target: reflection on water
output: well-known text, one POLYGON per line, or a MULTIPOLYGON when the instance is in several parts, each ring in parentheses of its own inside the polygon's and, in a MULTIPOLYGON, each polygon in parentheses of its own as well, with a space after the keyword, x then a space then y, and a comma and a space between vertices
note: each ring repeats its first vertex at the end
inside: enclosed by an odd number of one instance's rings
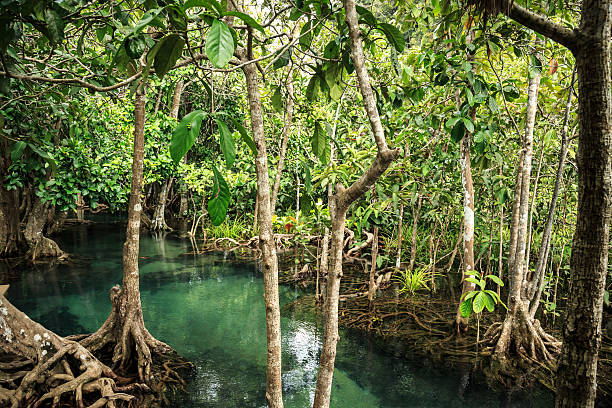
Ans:
MULTIPOLYGON (((231 254, 197 256, 184 254, 192 250, 191 241, 143 233, 141 238, 140 265, 143 312, 147 326, 153 335, 166 342, 195 364, 198 373, 188 387, 188 393, 175 402, 177 407, 265 407, 266 339, 263 279, 252 263, 225 261, 232 258, 231 254)), ((551 407, 551 396, 543 391, 532 391, 520 398, 494 392, 484 386, 470 383, 469 372, 395 358, 384 353, 363 336, 341 331, 332 395, 332 408, 374 407, 551 407)), ((60 265, 20 269, 21 278, 13 282, 7 296, 32 318, 63 335, 93 331, 101 325, 110 311, 109 288, 121 280, 122 226, 116 222, 71 228, 60 237, 62 248, 81 257, 74 265, 60 265)), ((308 407, 312 404, 323 331, 312 316, 284 310, 282 319, 284 399, 287 407, 308 407)), ((295 290, 283 286, 280 291, 281 304, 295 300, 295 290)))

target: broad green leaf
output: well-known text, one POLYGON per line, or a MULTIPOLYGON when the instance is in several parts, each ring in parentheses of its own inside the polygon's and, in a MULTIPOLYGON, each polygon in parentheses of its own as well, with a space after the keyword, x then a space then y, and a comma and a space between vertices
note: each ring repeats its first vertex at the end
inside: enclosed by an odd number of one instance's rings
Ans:
POLYGON ((498 105, 494 96, 492 94, 488 99, 488 106, 491 111, 491 112, 496 113, 499 111, 498 105))
POLYGON ((219 129, 220 137, 220 146, 225 158, 227 169, 231 168, 235 160, 236 156, 236 150, 234 140, 230 131, 226 123, 218 119, 215 119, 219 129))
POLYGON ((390 24, 386 23, 379 23, 377 28, 383 32, 387 38, 388 42, 400 53, 405 49, 405 40, 403 34, 394 26, 390 24))
POLYGON ((532 79, 541 74, 542 70, 542 63, 535 55, 531 55, 530 59, 530 63, 528 71, 529 75, 529 78, 532 79))
POLYGON ((132 59, 136 59, 140 58, 146 49, 146 43, 143 35, 139 35, 135 36, 131 36, 126 39, 124 44, 126 53, 128 57, 132 59))
POLYGON ((213 185, 212 198, 210 198, 207 206, 211 222, 216 226, 220 225, 225 219, 230 200, 230 194, 228 185, 217 168, 213 164, 213 185))
POLYGON ((193 145, 199 133, 202 120, 208 114, 201 110, 196 110, 184 116, 175 129, 174 129, 169 149, 173 161, 178 164, 182 158, 193 145))
POLYGON ((325 147, 327 144, 327 140, 325 132, 321 126, 319 121, 315 122, 315 126, 311 140, 311 145, 313 154, 321 159, 322 155, 324 158, 325 151, 325 147))
POLYGON ((377 20, 374 16, 371 11, 361 6, 356 5, 356 10, 358 13, 360 18, 369 25, 373 27, 377 27, 377 20))
POLYGON ((482 287, 483 285, 481 280, 472 277, 468 277, 463 280, 476 284, 475 285, 482 287))
POLYGON ((503 281, 497 276, 495 275, 488 275, 484 277, 490 279, 498 285, 503 287, 504 285, 503 281))
POLYGON ((229 62, 233 55, 235 48, 234 40, 231 32, 228 26, 224 23, 216 19, 213 22, 206 40, 206 55, 214 66, 218 68, 222 68, 229 62))
POLYGON ((47 27, 48 37, 51 42, 56 44, 61 42, 64 38, 64 33, 65 25, 61 17, 55 10, 51 9, 45 9, 45 22, 47 23, 47 27))
POLYGON ((131 29, 128 35, 136 35, 142 32, 144 28, 148 25, 155 19, 156 19, 163 9, 161 8, 154 8, 156 9, 151 9, 145 12, 142 17, 140 21, 131 29))
POLYGON ((248 15, 247 14, 236 11, 228 11, 223 13, 224 16, 234 16, 240 19, 245 23, 250 26, 256 29, 262 33, 265 33, 264 29, 255 19, 248 15))
POLYGON ((468 132, 472 133, 474 130, 474 125, 470 118, 463 117, 462 120, 468 132))
POLYGON ((281 90, 280 86, 278 87, 277 87, 272 97, 271 96, 271 101, 272 105, 277 112, 282 112, 283 108, 282 97, 281 90))
POLYGON ((493 312, 495 307, 495 303, 496 303, 490 295, 486 293, 482 293, 484 301, 484 304, 487 309, 489 312, 493 312))
POLYGON ((470 299, 462 302, 460 306, 460 311, 461 315, 463 318, 467 318, 471 315, 472 311, 472 300, 470 299))
POLYGON ((304 25, 300 31, 299 44, 300 48, 304 51, 309 50, 312 40, 312 28, 314 23, 313 20, 308 20, 304 25))
POLYGON ((21 157, 27 145, 26 142, 22 141, 18 141, 13 145, 11 153, 11 161, 15 162, 17 160, 21 157))
POLYGON ((319 79, 317 76, 313 76, 310 80, 307 87, 306 92, 306 97, 309 102, 313 102, 315 98, 318 93, 318 83, 319 79))
POLYGON ((183 38, 176 34, 169 34, 161 39, 160 42, 159 48, 155 56, 154 62, 154 66, 156 74, 161 80, 169 70, 173 68, 176 62, 181 55, 185 43, 183 38))
POLYGON ((255 144, 251 137, 248 134, 246 130, 242 124, 237 120, 233 118, 230 118, 241 136, 241 137, 245 143, 249 147, 255 157, 257 154, 257 149, 255 144))
POLYGON ((473 302, 473 310, 476 314, 481 313, 485 306, 485 299, 484 299, 486 295, 484 292, 478 292, 478 294, 474 297, 473 302))
POLYGON ((457 143, 461 141, 465 134, 465 126, 463 120, 458 120, 451 131, 451 140, 457 143))
POLYGON ((215 11, 221 15, 223 14, 223 8, 217 1, 213 0, 187 0, 183 6, 183 10, 185 11, 190 8, 199 7, 204 8, 211 11, 215 11))

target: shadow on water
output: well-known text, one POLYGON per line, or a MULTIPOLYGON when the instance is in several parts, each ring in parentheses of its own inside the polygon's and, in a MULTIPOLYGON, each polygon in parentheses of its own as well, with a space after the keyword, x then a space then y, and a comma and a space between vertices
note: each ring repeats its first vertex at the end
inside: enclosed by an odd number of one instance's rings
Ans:
MULTIPOLYGON (((263 280, 253 263, 233 260, 224 253, 201 256, 185 255, 193 249, 189 241, 166 236, 143 233, 141 237, 140 268, 143 311, 148 329, 157 337, 173 346, 177 351, 195 364, 196 374, 185 395, 176 396, 175 407, 264 407, 266 348, 265 313, 263 302, 263 280)), ((546 391, 534 390, 522 396, 496 392, 473 380, 470 367, 451 368, 421 360, 400 359, 382 350, 365 334, 344 330, 341 334, 332 394, 332 408, 372 407, 551 407, 553 397, 546 391)), ((121 281, 121 252, 124 235, 121 223, 103 223, 72 227, 58 238, 63 249, 75 255, 75 262, 65 265, 39 266, 1 272, 0 276, 11 276, 12 285, 7 295, 22 310, 51 329, 63 335, 93 331, 101 325, 110 311, 109 288, 121 281)), ((309 407, 313 398, 322 336, 320 320, 312 313, 298 312, 286 307, 282 313, 284 398, 286 407, 309 407)), ((281 287, 280 298, 284 306, 300 295, 293 288, 281 287)))

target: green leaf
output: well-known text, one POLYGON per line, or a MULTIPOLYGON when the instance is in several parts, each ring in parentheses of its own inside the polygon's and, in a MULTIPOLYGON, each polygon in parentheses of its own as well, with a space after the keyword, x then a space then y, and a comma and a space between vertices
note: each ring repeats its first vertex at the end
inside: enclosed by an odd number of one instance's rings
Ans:
POLYGON ((219 13, 219 15, 223 15, 223 8, 217 1, 213 0, 187 0, 183 6, 183 10, 185 11, 190 8, 199 7, 207 9, 211 11, 215 11, 219 13))
POLYGON ((464 318, 468 318, 472 312, 472 300, 470 299, 462 302, 460 306, 460 312, 462 317, 464 318))
POLYGON ((486 295, 484 292, 478 292, 478 294, 474 297, 473 302, 473 310, 476 314, 481 313, 485 306, 485 299, 484 299, 486 295))
POLYGON ((26 142, 22 141, 18 141, 13 145, 11 153, 11 161, 15 162, 17 160, 21 157, 27 145, 26 142))
POLYGON ((481 293, 483 294, 484 304, 487 309, 489 312, 493 312, 495 307, 495 303, 496 303, 490 295, 486 293, 481 293))
POLYGON ((48 37, 51 42, 56 44, 61 42, 64 38, 64 31, 65 25, 61 17, 55 10, 51 9, 45 9, 45 22, 47 23, 47 27, 48 37))
POLYGON ((311 140, 311 144, 312 150, 314 155, 318 157, 323 161, 322 156, 324 157, 325 151, 325 147, 327 144, 327 140, 325 132, 321 126, 319 121, 315 122, 315 126, 311 140))
POLYGON ((202 120, 207 116, 207 113, 201 110, 196 110, 184 116, 175 129, 174 129, 169 149, 173 161, 177 164, 192 146, 194 143, 199 133, 202 120))
POLYGON ((214 66, 218 68, 223 68, 229 61, 232 57, 235 49, 234 39, 230 30, 226 24, 216 19, 213 22, 206 40, 206 55, 214 66))
POLYGON ((488 275, 484 277, 490 279, 498 285, 502 287, 504 286, 504 284, 503 282, 498 276, 494 275, 488 275))
POLYGON ((531 55, 529 69, 528 68, 529 78, 532 79, 541 74, 542 68, 542 63, 535 55, 531 55))
POLYGON ((318 83, 319 79, 317 76, 313 76, 310 80, 307 87, 306 92, 306 97, 309 102, 313 102, 315 98, 318 93, 318 83))
POLYGON ((230 118, 241 136, 242 140, 245 142, 252 152, 255 157, 257 154, 257 149, 255 144, 251 137, 248 134, 246 130, 242 124, 237 120, 233 118, 230 118))
POLYGON ((278 87, 277 87, 272 97, 271 96, 271 101, 272 105, 277 112, 282 112, 283 108, 282 97, 281 90, 280 86, 278 87))
POLYGON ((312 30, 311 30, 314 24, 313 20, 310 20, 305 23, 300 32, 299 44, 300 48, 304 51, 308 50, 311 44, 312 40, 312 30))
POLYGON ((383 32, 387 38, 388 42, 400 53, 405 49, 405 40, 403 34, 394 26, 390 24, 386 23, 379 23, 377 28, 383 32))
POLYGON ((488 106, 491 112, 496 113, 499 111, 498 105, 494 96, 492 94, 488 99, 488 106))
POLYGON ((185 43, 183 38, 176 34, 169 34, 161 39, 158 51, 155 56, 154 62, 154 66, 156 74, 161 80, 169 70, 173 68, 176 62, 181 55, 185 43))
POLYGON ((220 135, 220 146, 225 158, 227 169, 231 168, 235 160, 236 156, 236 150, 234 140, 230 131, 226 123, 218 119, 215 119, 219 129, 220 135))
POLYGON ((128 35, 136 35, 142 32, 142 30, 154 20, 156 19, 163 9, 161 8, 157 8, 155 9, 151 9, 145 12, 142 17, 140 21, 132 28, 128 35))
POLYGON ((474 130, 474 125, 470 118, 463 117, 462 120, 468 132, 472 133, 474 130))
POLYGON ((452 130, 451 131, 451 140, 456 143, 459 143, 464 136, 465 134, 465 126, 463 121, 459 119, 455 124, 452 130))
POLYGON ((215 166, 213 166, 213 186, 212 197, 209 201, 207 207, 213 225, 217 226, 221 224, 225 219, 230 200, 230 195, 229 188, 222 176, 215 166))
POLYGON ((265 34, 264 28, 253 18, 247 14, 236 11, 228 11, 223 13, 224 16, 234 16, 240 19, 249 26, 250 26, 265 34))
POLYGON ((358 13, 360 18, 364 21, 369 25, 373 27, 377 26, 377 20, 370 10, 369 10, 364 7, 356 5, 356 10, 358 13))
POLYGON ((6 77, 1 77, 0 80, 0 94, 6 96, 10 95, 10 85, 11 79, 6 77))
POLYGON ((482 287, 481 284, 481 280, 472 277, 468 277, 463 280, 473 283, 475 283, 474 284, 482 287))

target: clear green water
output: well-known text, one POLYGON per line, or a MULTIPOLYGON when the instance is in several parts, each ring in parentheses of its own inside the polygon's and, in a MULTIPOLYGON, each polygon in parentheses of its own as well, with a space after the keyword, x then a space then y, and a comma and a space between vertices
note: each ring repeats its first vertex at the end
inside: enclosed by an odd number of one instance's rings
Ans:
MULTIPOLYGON (((175 401, 176 407, 264 407, 266 349, 263 279, 252 263, 226 261, 223 254, 201 256, 183 255, 192 250, 189 240, 163 239, 144 233, 141 238, 141 256, 140 265, 143 312, 148 329, 194 363, 197 369, 195 378, 188 388, 189 393, 175 401)), ((546 391, 534 390, 527 393, 501 394, 473 381, 468 370, 456 370, 422 361, 407 361, 384 352, 365 336, 343 330, 339 344, 332 398, 332 408, 376 407, 552 407, 552 398, 546 391)), ((101 325, 110 310, 108 295, 111 286, 121 281, 121 252, 124 234, 119 223, 102 223, 76 227, 64 233, 59 239, 63 249, 80 257, 78 265, 38 266, 19 270, 6 296, 34 319, 63 335, 93 331, 101 325)), ((283 381, 286 407, 309 407, 313 398, 322 332, 314 316, 284 311, 282 319, 283 339, 283 381)), ((293 288, 282 287, 280 291, 281 304, 287 304, 299 295, 293 288)))

